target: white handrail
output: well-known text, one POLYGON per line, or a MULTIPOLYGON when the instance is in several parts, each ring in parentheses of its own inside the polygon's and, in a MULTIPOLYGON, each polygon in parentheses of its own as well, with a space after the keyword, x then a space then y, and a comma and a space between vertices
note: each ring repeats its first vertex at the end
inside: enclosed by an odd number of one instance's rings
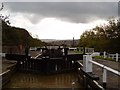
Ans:
POLYGON ((120 76, 120 72, 111 68, 97 62, 93 61, 92 60, 92 55, 83 55, 83 70, 86 72, 92 72, 92 64, 94 64, 102 68, 103 70, 102 74, 103 72, 102 76, 103 88, 106 88, 107 80, 107 71, 113 72, 112 73, 117 75, 120 76))
POLYGON ((83 68, 83 66, 78 60, 77 63, 79 63, 83 68))
POLYGON ((11 70, 8 70, 0 74, 1 77, 2 75, 7 73, 11 70))
POLYGON ((115 59, 117 63, 119 61, 120 55, 120 54, 116 53, 117 54, 108 54, 107 56, 105 50, 104 53, 104 58, 108 57, 109 58, 115 59))
POLYGON ((119 76, 120 76, 120 72, 111 68, 104 65, 91 60, 90 61, 90 62, 103 68, 119 76))
POLYGON ((41 54, 42 53, 39 54, 33 58, 37 59, 41 54))

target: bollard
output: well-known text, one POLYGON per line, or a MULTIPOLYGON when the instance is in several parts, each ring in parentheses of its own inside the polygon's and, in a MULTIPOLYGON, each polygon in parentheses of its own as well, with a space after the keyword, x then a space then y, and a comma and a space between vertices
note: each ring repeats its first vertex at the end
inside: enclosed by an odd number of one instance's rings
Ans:
POLYGON ((92 60, 92 55, 83 55, 83 70, 86 72, 92 72, 92 63, 89 61, 92 60))
POLYGON ((118 57, 119 57, 117 52, 116 55, 116 62, 118 62, 118 57))

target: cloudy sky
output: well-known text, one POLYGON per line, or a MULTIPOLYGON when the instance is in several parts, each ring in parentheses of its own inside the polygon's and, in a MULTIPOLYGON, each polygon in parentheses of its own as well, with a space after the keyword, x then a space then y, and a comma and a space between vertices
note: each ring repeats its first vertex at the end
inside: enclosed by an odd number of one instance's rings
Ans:
POLYGON ((37 34, 39 39, 71 39, 74 37, 75 39, 79 39, 81 34, 86 30, 92 29, 93 28, 97 25, 99 25, 107 23, 107 20, 112 17, 117 18, 118 16, 118 3, 116 2, 4 2, 4 10, 1 12, 5 15, 10 15, 10 21, 12 26, 14 26, 24 28, 30 32, 35 38, 37 34))

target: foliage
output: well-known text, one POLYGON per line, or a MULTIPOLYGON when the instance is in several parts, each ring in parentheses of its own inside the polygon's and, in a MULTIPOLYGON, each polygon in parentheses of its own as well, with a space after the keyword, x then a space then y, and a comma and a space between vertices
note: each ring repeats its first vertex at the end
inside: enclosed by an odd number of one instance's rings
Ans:
MULTIPOLYGON (((10 26, 9 16, 11 15, 5 15, 7 16, 0 14, 0 19, 2 22, 2 45, 8 45, 6 46, 15 45, 20 45, 21 44, 25 46, 27 45, 30 46, 41 46, 47 44, 41 41, 42 40, 32 38, 32 36, 24 29, 10 26)), ((3 2, 2 5, 0 9, 0 11, 2 11, 4 7, 3 2)))
MULTIPOLYGON (((11 15, 4 15, 0 14, 0 20, 4 22, 9 25, 10 25, 9 16, 11 15)), ((4 7, 4 6, 3 2, 1 8, 0 6, 0 11, 2 11, 4 7)))
POLYGON ((32 38, 32 37, 28 32, 27 30, 20 28, 14 27, 7 25, 3 20, 2 23, 2 44, 5 45, 9 46, 12 45, 17 45, 21 44, 25 46, 25 45, 34 46, 41 46, 45 44, 45 42, 44 44, 41 40, 32 38))
POLYGON ((120 19, 111 19, 109 20, 107 25, 99 26, 96 27, 91 30, 87 31, 86 31, 81 35, 80 40, 80 44, 78 45, 85 47, 91 47, 95 48, 96 51, 106 51, 110 53, 120 53, 120 19))

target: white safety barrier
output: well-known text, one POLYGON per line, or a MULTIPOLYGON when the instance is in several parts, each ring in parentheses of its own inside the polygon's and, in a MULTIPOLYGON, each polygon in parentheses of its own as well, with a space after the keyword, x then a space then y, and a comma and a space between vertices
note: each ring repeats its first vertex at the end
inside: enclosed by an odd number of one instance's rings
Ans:
POLYGON ((91 55, 93 56, 91 57, 100 56, 100 52, 93 52, 91 55))
POLYGON ((41 54, 38 54, 38 55, 33 58, 37 59, 41 54))
POLYGON ((6 57, 5 56, 6 53, 0 53, 1 58, 2 57, 6 57))
POLYGON ((111 58, 116 60, 116 62, 118 62, 120 57, 120 55, 118 53, 114 54, 108 54, 108 56, 104 50, 103 57, 104 55, 104 59, 107 58, 111 58))
POLYGON ((0 73, 0 77, 1 76, 9 72, 11 70, 8 70, 2 73, 0 73))
POLYGON ((119 76, 120 76, 120 72, 111 68, 99 63, 92 60, 92 55, 84 55, 83 58, 83 70, 86 72, 92 72, 92 64, 94 64, 102 68, 103 70, 103 78, 102 82, 103 80, 103 85, 106 85, 103 87, 106 87, 107 79, 107 71, 109 71, 119 76))
POLYGON ((119 59, 119 54, 117 53, 115 54, 108 54, 108 58, 111 58, 116 60, 117 63, 119 59))

